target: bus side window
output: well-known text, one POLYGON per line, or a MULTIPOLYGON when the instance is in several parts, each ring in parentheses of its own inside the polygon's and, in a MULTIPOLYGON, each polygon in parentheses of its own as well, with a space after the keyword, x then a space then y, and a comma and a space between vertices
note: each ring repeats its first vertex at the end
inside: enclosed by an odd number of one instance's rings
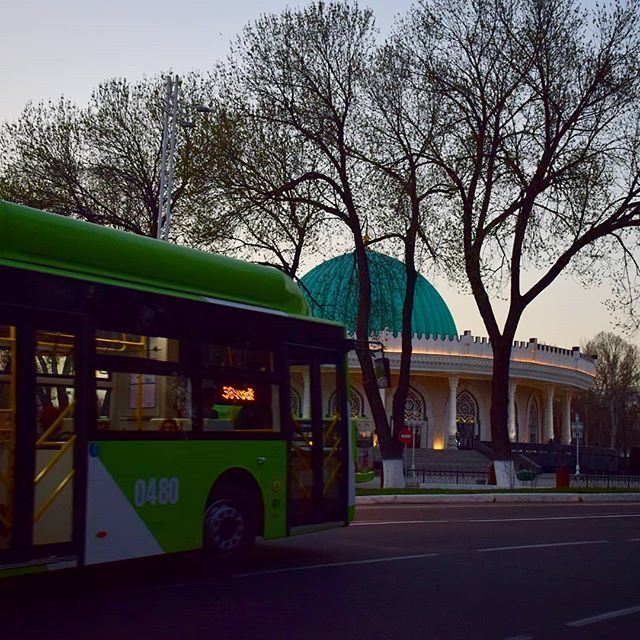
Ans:
POLYGON ((279 397, 279 389, 277 385, 260 382, 256 383, 236 383, 226 380, 226 384, 221 384, 212 379, 203 380, 202 396, 203 410, 203 431, 251 430, 270 431, 280 432, 279 397))
POLYGON ((202 392, 202 414, 204 419, 218 419, 220 416, 218 411, 215 405, 216 401, 216 389, 210 386, 204 386, 202 392))
POLYGON ((160 431, 165 432, 176 432, 181 430, 180 426, 176 420, 171 418, 165 418, 160 425, 160 431))
POLYGON ((273 419, 271 410, 269 406, 264 404, 242 406, 234 423, 235 429, 266 429, 271 430, 273 427, 273 419))
POLYGON ((190 379, 182 376, 112 371, 97 371, 98 431, 146 431, 167 432, 192 431, 191 383, 190 379))

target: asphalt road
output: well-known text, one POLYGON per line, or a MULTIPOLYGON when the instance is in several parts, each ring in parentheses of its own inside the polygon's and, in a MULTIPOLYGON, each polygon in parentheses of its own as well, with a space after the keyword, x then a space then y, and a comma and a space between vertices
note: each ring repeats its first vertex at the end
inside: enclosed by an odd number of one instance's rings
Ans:
POLYGON ((73 639, 180 639, 188 640, 265 639, 445 639, 640 638, 640 504, 606 504, 505 505, 501 504, 456 505, 391 505, 359 507, 357 522, 348 528, 260 544, 241 564, 231 567, 212 566, 197 556, 157 559, 69 574, 57 573, 34 581, 20 580, 0 584, 0 640, 73 639))

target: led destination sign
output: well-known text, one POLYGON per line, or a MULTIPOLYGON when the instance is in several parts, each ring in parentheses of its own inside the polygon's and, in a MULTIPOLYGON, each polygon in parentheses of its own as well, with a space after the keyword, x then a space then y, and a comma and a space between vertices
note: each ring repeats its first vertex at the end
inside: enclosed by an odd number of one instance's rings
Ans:
POLYGON ((240 388, 226 385, 222 386, 221 397, 224 400, 234 402, 234 401, 249 402, 247 403, 255 402, 256 398, 255 389, 252 387, 240 388))

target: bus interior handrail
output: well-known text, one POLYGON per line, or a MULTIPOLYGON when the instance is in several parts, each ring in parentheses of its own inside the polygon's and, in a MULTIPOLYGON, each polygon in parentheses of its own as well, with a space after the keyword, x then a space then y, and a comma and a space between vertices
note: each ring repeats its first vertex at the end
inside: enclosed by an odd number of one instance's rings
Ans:
POLYGON ((70 402, 60 413, 51 424, 36 441, 36 447, 41 448, 52 434, 59 430, 62 425, 64 419, 68 417, 72 412, 75 406, 75 402, 70 402))

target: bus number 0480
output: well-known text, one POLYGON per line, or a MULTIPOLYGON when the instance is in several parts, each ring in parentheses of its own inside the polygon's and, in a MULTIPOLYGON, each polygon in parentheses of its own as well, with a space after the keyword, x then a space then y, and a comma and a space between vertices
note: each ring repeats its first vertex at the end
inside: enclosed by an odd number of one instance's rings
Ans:
POLYGON ((162 478, 139 479, 135 481, 134 490, 134 499, 136 507, 141 507, 147 504, 156 505, 161 505, 176 504, 179 499, 179 479, 175 477, 170 478, 162 478))

